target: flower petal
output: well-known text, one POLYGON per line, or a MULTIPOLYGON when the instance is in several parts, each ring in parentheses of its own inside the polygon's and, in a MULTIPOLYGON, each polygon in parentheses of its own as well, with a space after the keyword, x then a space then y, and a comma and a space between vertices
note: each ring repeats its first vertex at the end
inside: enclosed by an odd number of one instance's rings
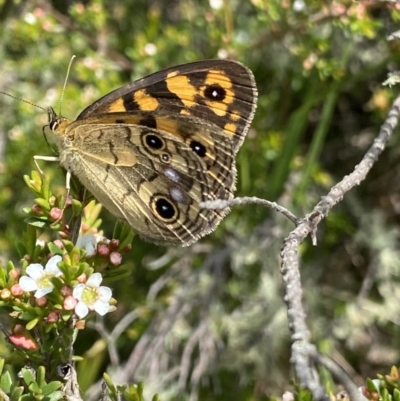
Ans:
POLYGON ((56 256, 51 257, 48 261, 45 268, 46 272, 54 274, 57 277, 61 275, 62 273, 60 269, 58 268, 57 263, 61 261, 62 259, 63 258, 59 255, 54 255, 56 256))
POLYGON ((102 275, 99 273, 93 273, 89 278, 86 283, 86 286, 95 287, 99 287, 102 280, 102 275))
POLYGON ((109 287, 101 286, 98 290, 98 298, 100 301, 107 302, 107 304, 112 295, 112 291, 109 287))
POLYGON ((79 316, 77 317, 82 318, 84 317, 88 314, 89 310, 85 303, 79 301, 75 308, 75 313, 79 316))
POLYGON ((52 291, 54 287, 55 286, 50 286, 52 287, 41 288, 36 291, 34 295, 35 297, 36 298, 40 298, 46 295, 52 291))
POLYGON ((88 256, 92 256, 96 254, 97 246, 96 238, 95 238, 93 234, 87 234, 80 236, 77 241, 76 246, 82 249, 85 249, 87 257, 88 256))
POLYGON ((82 296, 82 294, 85 288, 85 284, 79 283, 73 289, 73 291, 72 296, 77 299, 80 300, 81 300, 82 296))
POLYGON ((26 274, 31 277, 35 280, 39 279, 43 274, 44 268, 41 264, 34 263, 27 266, 26 270, 26 274))
POLYGON ((104 302, 99 300, 95 302, 94 306, 94 310, 99 314, 102 316, 108 313, 110 306, 108 302, 104 302))
POLYGON ((35 280, 33 278, 26 276, 22 276, 19 281, 19 284, 23 291, 29 291, 27 292, 33 291, 38 289, 38 287, 35 280))

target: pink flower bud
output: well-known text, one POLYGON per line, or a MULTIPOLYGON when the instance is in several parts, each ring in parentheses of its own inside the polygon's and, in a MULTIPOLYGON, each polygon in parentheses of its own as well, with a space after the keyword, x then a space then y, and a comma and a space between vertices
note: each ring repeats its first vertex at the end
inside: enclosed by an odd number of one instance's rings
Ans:
POLYGON ((18 268, 14 268, 10 270, 9 275, 12 278, 17 281, 21 276, 21 270, 18 268))
POLYGON ((50 312, 47 317, 47 322, 50 323, 56 323, 59 319, 59 315, 55 312, 50 312))
POLYGON ((23 290, 19 284, 14 284, 11 288, 11 293, 14 297, 18 297, 22 296, 24 291, 23 290))
POLYGON ((60 208, 54 207, 50 210, 49 214, 50 218, 54 221, 55 221, 59 220, 62 216, 63 211, 60 208))
POLYGON ((117 239, 112 239, 109 244, 109 247, 110 251, 116 251, 118 249, 120 241, 117 239))
POLYGON ((78 300, 71 296, 69 296, 65 298, 63 304, 63 308, 66 310, 73 310, 77 304, 78 302, 78 300))
POLYGON ((42 307, 46 306, 47 304, 47 299, 44 295, 43 297, 37 298, 35 298, 35 303, 36 301, 37 306, 42 307))
POLYGON ((116 252, 112 252, 109 259, 111 264, 115 266, 117 266, 121 264, 122 262, 122 257, 120 253, 116 252))
POLYGON ((61 295, 65 298, 69 296, 71 296, 73 291, 71 287, 65 284, 63 284, 60 291, 61 295))
POLYGON ((59 247, 60 249, 64 249, 64 245, 62 241, 58 239, 53 241, 55 245, 59 247))
POLYGON ((98 245, 98 255, 103 256, 108 256, 110 254, 110 250, 109 250, 108 246, 103 244, 104 245, 98 245))

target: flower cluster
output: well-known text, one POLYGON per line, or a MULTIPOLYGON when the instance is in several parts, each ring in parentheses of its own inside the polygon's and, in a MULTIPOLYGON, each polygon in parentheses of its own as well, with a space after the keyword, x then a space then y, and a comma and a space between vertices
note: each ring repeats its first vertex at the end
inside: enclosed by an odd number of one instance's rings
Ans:
MULTIPOLYGON (((101 273, 93 273, 87 280, 84 274, 78 278, 78 283, 70 291, 68 286, 62 286, 61 293, 65 296, 63 306, 67 310, 74 310, 78 317, 83 319, 90 311, 94 311, 103 316, 114 308, 109 304, 112 294, 111 288, 100 286, 102 279, 101 273)), ((39 305, 41 300, 45 300, 44 296, 50 293, 54 290, 54 285, 51 278, 58 277, 62 277, 62 272, 57 265, 63 258, 57 254, 49 259, 45 267, 40 264, 34 263, 29 265, 26 269, 26 276, 22 276, 19 280, 19 285, 22 291, 31 292, 35 291, 34 295, 39 305)))
MULTIPOLYGON (((122 260, 121 253, 117 251, 119 245, 119 241, 115 239, 109 240, 106 238, 98 235, 88 234, 84 234, 78 238, 76 246, 86 251, 86 256, 89 257, 97 255, 113 266, 117 266, 121 264, 122 260)), ((130 250, 130 246, 128 246, 122 251, 125 252, 130 250)))

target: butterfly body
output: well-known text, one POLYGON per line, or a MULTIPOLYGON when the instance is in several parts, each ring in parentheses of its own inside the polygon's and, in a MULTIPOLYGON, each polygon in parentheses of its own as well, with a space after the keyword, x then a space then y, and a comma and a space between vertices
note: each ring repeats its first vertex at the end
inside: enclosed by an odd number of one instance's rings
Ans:
POLYGON ((201 209, 198 203, 209 200, 232 198, 236 179, 235 156, 245 136, 254 113, 256 101, 256 89, 252 74, 247 68, 236 62, 217 60, 207 60, 175 67, 161 71, 127 85, 107 95, 91 105, 78 116, 77 120, 71 123, 53 113, 50 117, 50 124, 55 134, 61 164, 77 176, 85 187, 113 214, 129 223, 143 238, 156 243, 189 245, 214 229, 228 211, 222 211, 201 209))

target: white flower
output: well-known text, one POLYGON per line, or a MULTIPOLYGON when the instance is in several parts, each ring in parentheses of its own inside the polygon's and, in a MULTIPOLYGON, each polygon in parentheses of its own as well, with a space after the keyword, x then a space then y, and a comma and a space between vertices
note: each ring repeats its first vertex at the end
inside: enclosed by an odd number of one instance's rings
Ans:
POLYGON ((51 277, 58 277, 62 275, 61 271, 56 264, 62 260, 62 256, 56 255, 49 259, 47 263, 45 268, 40 264, 35 263, 31 264, 27 267, 26 272, 27 276, 22 276, 19 281, 21 288, 25 291, 36 291, 34 295, 36 298, 40 298, 51 292, 53 290, 54 286, 51 281, 51 277))
POLYGON ((144 48, 144 51, 147 55, 152 56, 156 55, 157 53, 157 48, 155 44, 151 43, 147 43, 144 48))
POLYGON ((75 308, 75 313, 81 318, 85 317, 89 312, 94 310, 102 316, 109 312, 110 308, 109 301, 111 299, 112 293, 110 288, 103 286, 100 287, 102 277, 100 273, 93 273, 89 278, 85 284, 80 283, 75 286, 73 290, 73 297, 77 299, 78 302, 75 308))
POLYGON ((93 234, 84 234, 86 235, 79 236, 77 242, 76 241, 76 246, 86 251, 86 256, 92 256, 96 254, 97 250, 97 243, 96 239, 93 234))
POLYGON ((103 242, 107 244, 111 241, 99 234, 85 234, 80 236, 79 236, 77 241, 76 244, 77 247, 85 250, 88 257, 96 255, 97 251, 97 246, 99 242, 103 242))
POLYGON ((222 8, 223 6, 223 0, 209 0, 210 7, 213 9, 218 10, 222 8))

